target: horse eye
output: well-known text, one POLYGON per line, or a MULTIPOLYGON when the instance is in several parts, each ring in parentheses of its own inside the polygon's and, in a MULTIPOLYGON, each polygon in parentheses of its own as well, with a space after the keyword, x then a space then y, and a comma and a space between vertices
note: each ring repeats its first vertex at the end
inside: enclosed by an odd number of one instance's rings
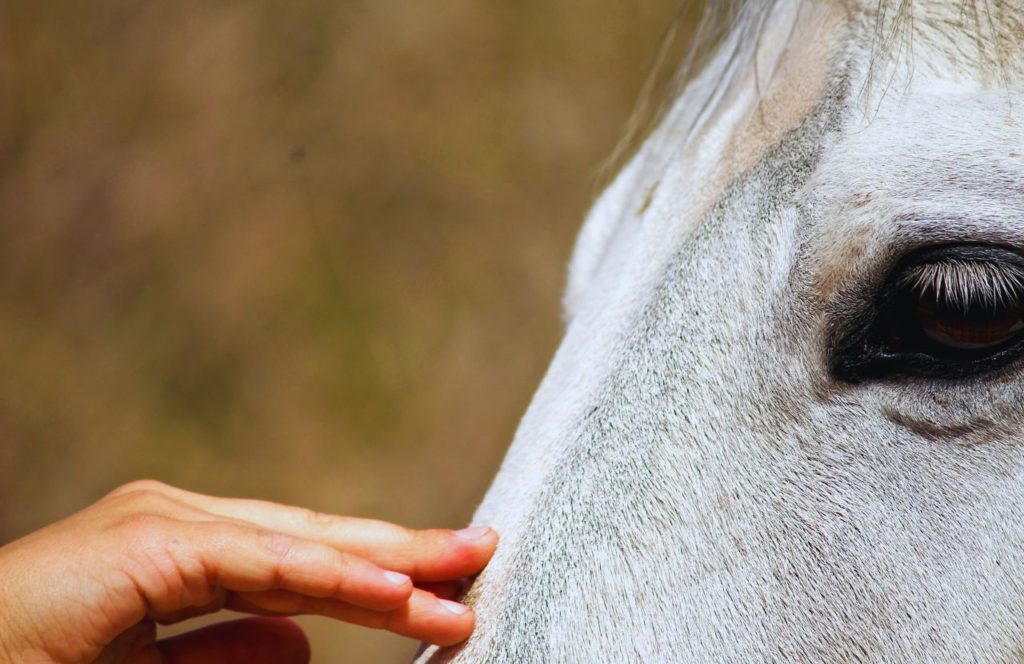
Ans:
POLYGON ((951 307, 947 303, 925 296, 918 298, 913 315, 913 323, 921 341, 937 354, 955 358, 994 351, 1013 340, 1024 330, 1024 305, 1019 301, 1014 301, 983 306, 974 305, 969 308, 951 307))
POLYGON ((976 245, 935 247, 915 253, 901 261, 887 279, 861 323, 842 335, 835 347, 831 370, 837 378, 851 382, 909 376, 938 379, 961 378, 1003 368, 1024 353, 1024 256, 1011 249, 976 245))
POLYGON ((911 294, 905 299, 907 306, 902 310, 906 313, 893 328, 892 347, 896 351, 921 353, 952 360, 966 360, 998 350, 1017 338, 1024 329, 1024 304, 1016 300, 988 303, 971 302, 961 306, 927 293, 911 294))

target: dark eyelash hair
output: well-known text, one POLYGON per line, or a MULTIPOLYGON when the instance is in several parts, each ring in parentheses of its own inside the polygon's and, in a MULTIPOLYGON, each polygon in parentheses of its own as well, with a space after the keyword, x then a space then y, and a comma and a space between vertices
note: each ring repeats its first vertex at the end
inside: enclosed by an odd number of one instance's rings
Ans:
POLYGON ((975 260, 946 259, 938 262, 921 264, 911 268, 899 278, 899 285, 912 291, 920 297, 933 296, 936 303, 965 314, 978 307, 994 310, 1024 301, 1024 266, 975 260))

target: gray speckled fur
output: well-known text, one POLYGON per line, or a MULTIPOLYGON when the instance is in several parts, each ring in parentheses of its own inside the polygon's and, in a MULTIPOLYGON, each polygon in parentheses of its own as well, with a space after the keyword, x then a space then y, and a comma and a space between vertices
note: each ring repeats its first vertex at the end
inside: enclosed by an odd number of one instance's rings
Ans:
MULTIPOLYGON (((587 644, 615 662, 638 656, 679 658, 701 637, 690 629, 705 631, 704 638, 722 639, 726 634, 711 634, 716 621, 681 619, 686 612, 701 614, 700 586, 728 581, 711 577, 713 569, 677 570, 659 582, 638 585, 630 568, 653 568, 694 546, 708 546, 764 571, 767 591, 773 569, 763 552, 748 550, 743 542, 764 541, 778 525, 773 502, 780 489, 754 480, 741 491, 728 489, 746 474, 744 466, 769 462, 753 446, 730 453, 729 469, 716 458, 715 478, 705 478, 700 484, 673 469, 708 467, 703 457, 717 450, 718 419, 740 416, 723 408, 712 416, 697 405, 711 397, 725 405, 736 398, 728 388, 746 384, 752 388, 742 401, 763 393, 758 383, 773 381, 759 374, 758 354, 774 353, 776 316, 766 310, 760 327, 728 328, 717 324, 721 311, 743 309, 740 299, 756 302, 778 301, 780 293, 769 293, 772 280, 756 260, 775 245, 778 223, 797 224, 798 216, 783 212, 813 170, 824 134, 833 123, 826 104, 763 160, 751 175, 738 181, 677 256, 626 345, 619 366, 610 376, 551 473, 551 481, 537 500, 513 564, 522 571, 523 587, 512 589, 492 633, 536 635, 525 639, 497 639, 488 652, 489 662, 573 661, 576 635, 594 619, 587 605, 596 586, 602 586, 600 603, 609 595, 620 598, 614 605, 598 604, 599 623, 608 625, 587 644), (710 498, 757 517, 759 536, 699 520, 685 512, 710 498), (679 287, 716 272, 722 264, 748 257, 743 283, 714 283, 697 298, 679 287), (648 609, 655 606, 672 607, 682 629, 670 631, 651 621, 648 609), (617 625, 635 625, 648 638, 622 638, 617 625), (693 379, 712 366, 719 379, 711 383, 693 379), (572 629, 554 626, 566 619, 584 621, 572 629), (705 531, 697 542, 687 524, 705 531), (584 575, 566 574, 565 566, 582 569, 584 575), (783 185, 766 191, 762 182, 775 182, 783 185), (745 200, 757 200, 754 210, 745 209, 745 200), (651 357, 661 358, 655 365, 643 361, 651 357), (551 513, 565 516, 552 522, 551 513)), ((792 427, 807 426, 792 394, 768 410, 799 416, 774 430, 778 445, 794 445, 792 427)))
POLYGON ((970 86, 949 92, 940 78, 898 102, 872 103, 868 118, 860 92, 873 55, 858 46, 858 19, 851 15, 840 32, 847 40, 831 51, 828 79, 811 111, 726 185, 689 234, 658 235, 656 225, 688 204, 667 192, 649 215, 633 212, 648 188, 627 181, 623 219, 637 228, 602 231, 608 244, 568 325, 567 336, 478 519, 497 524, 504 538, 495 560, 469 594, 480 621, 472 640, 458 648, 428 651, 421 661, 502 664, 541 662, 1012 661, 1024 655, 1024 453, 1019 446, 1024 407, 1017 375, 953 384, 922 381, 852 385, 831 380, 826 369, 833 335, 883 276, 887 258, 912 245, 950 238, 1024 240, 1024 165, 1007 151, 1024 146, 1024 131, 1006 112, 985 116, 992 142, 946 120, 980 118, 1006 90, 970 86), (622 257, 644 256, 652 238, 674 243, 668 261, 649 278, 622 257), (935 126, 876 146, 871 130, 884 138, 916 117, 935 126), (969 185, 950 177, 972 167, 993 174, 969 185))

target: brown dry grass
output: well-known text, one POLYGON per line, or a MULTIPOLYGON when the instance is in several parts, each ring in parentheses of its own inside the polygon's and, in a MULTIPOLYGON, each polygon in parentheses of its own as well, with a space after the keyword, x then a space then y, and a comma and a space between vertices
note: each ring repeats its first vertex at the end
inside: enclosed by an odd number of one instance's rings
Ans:
MULTIPOLYGON (((675 0, 504 3, 325 0, 179 0, 166 4, 128 0, 10 0, 0 4, 0 542, 82 507, 120 482, 146 475, 203 492, 261 497, 422 526, 463 524, 487 485, 560 335, 558 303, 571 242, 596 186, 598 168, 618 140, 675 0)), ((310 619, 318 662, 405 661, 414 643, 310 619)))

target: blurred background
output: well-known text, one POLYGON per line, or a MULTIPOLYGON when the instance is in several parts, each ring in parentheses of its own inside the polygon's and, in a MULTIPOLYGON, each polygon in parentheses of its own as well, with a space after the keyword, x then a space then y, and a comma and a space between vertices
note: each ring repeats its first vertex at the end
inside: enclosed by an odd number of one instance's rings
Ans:
MULTIPOLYGON (((601 183, 601 167, 618 143, 677 5, 676 0, 511 2, 383 0, 103 0, 0 0, 0 543, 81 508, 124 481, 147 476, 206 493, 258 497, 422 527, 464 525, 487 487, 561 334, 559 301, 574 234, 601 183)), ((417 647, 411 640, 306 618, 317 662, 405 662, 417 647)))

